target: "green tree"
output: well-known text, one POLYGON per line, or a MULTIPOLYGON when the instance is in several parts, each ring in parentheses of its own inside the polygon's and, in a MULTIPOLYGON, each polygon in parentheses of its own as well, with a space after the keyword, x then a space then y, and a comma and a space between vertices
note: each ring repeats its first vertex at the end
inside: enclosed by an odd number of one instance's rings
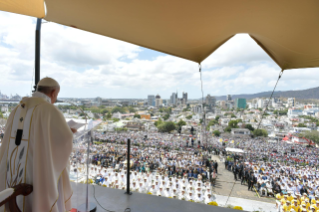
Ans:
POLYGON ((208 131, 211 125, 212 126, 216 124, 218 124, 218 120, 217 122, 214 118, 212 121, 211 119, 206 128, 208 131))
POLYGON ((135 113, 134 118, 136 118, 140 119, 142 117, 138 114, 136 114, 135 113))
POLYGON ((166 113, 163 117, 164 121, 165 120, 169 119, 170 115, 171 114, 166 113))
POLYGON ((115 107, 114 107, 111 112, 112 112, 112 114, 119 112, 122 113, 126 113, 125 109, 122 107, 117 107, 119 106, 115 107))
POLYGON ((106 116, 106 119, 111 119, 112 117, 112 115, 109 111, 106 116))
POLYGON ((316 143, 317 144, 319 144, 319 132, 317 131, 306 131, 304 132, 299 134, 300 137, 304 137, 316 143))
POLYGON ((114 123, 119 121, 121 119, 115 118, 112 119, 114 123))
POLYGON ((166 132, 170 133, 172 131, 176 129, 176 126, 174 122, 168 121, 170 122, 165 122, 161 123, 158 127, 158 130, 161 132, 166 132))
POLYGON ((238 124, 237 120, 231 120, 230 122, 229 120, 228 126, 232 128, 238 128, 238 124))
POLYGON ((233 114, 231 114, 231 118, 235 118, 237 117, 233 114))
POLYGON ((180 128, 181 127, 187 124, 186 123, 186 122, 181 119, 180 120, 177 124, 180 128))
POLYGON ((164 122, 162 120, 160 117, 157 121, 155 121, 154 125, 157 127, 164 122))
POLYGON ((229 132, 230 134, 231 130, 231 126, 230 128, 229 126, 224 129, 225 132, 229 132))
POLYGON ((0 112, 0 118, 3 118, 3 115, 1 111, 0 112))
POLYGON ((190 115, 185 118, 187 119, 191 119, 192 117, 192 115, 190 115))
POLYGON ((220 116, 216 116, 215 119, 217 122, 219 120, 220 116))
POLYGON ((251 124, 247 124, 246 123, 245 128, 251 130, 249 131, 254 131, 255 130, 252 126, 251 124))
POLYGON ((134 108, 131 106, 127 108, 130 114, 131 113, 135 113, 136 112, 135 108, 134 108))
POLYGON ((257 129, 253 131, 253 135, 256 137, 263 136, 264 137, 268 137, 268 132, 264 129, 257 129))
POLYGON ((220 132, 219 130, 215 130, 214 132, 213 130, 213 134, 218 137, 219 137, 221 133, 220 132))
POLYGON ((301 123, 300 124, 299 122, 298 127, 307 127, 305 124, 301 123))

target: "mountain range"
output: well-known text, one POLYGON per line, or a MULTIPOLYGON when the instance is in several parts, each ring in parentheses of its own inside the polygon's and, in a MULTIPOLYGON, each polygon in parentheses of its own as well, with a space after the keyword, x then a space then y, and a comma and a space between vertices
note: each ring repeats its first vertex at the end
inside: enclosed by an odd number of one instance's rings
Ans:
MULTIPOLYGON (((317 88, 312 88, 303 90, 299 90, 281 91, 275 91, 273 97, 281 97, 286 98, 293 97, 297 99, 319 99, 319 87, 315 87, 317 88)), ((247 100, 255 98, 261 98, 270 97, 272 91, 266 91, 268 92, 264 92, 253 94, 246 94, 232 95, 232 99, 242 98, 246 98, 247 100)), ((226 96, 216 96, 216 100, 226 100, 226 96)))

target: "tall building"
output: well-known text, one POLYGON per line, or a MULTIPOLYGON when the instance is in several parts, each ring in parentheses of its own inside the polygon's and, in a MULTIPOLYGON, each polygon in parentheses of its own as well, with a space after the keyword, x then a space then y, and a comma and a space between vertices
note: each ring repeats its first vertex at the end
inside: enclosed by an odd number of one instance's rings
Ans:
POLYGON ((176 105, 176 93, 172 93, 171 97, 170 98, 170 104, 172 105, 176 105))
POLYGON ((230 94, 228 94, 226 99, 227 101, 231 101, 232 99, 232 98, 230 94))
POLYGON ((236 108, 245 109, 246 107, 246 99, 244 98, 240 98, 236 99, 236 106, 235 104, 236 108))
POLYGON ((262 99, 258 99, 257 102, 258 108, 263 108, 264 106, 264 100, 262 99))
POLYGON ((148 95, 148 106, 155 106, 155 96, 153 95, 148 95))
POLYGON ((185 104, 186 106, 188 99, 188 95, 185 91, 185 94, 183 91, 182 96, 183 100, 183 104, 185 104))
POLYGON ((294 107, 295 105, 295 98, 289 98, 287 99, 288 107, 294 107))
POLYGON ((210 96, 209 93, 206 97, 205 101, 207 109, 207 112, 214 112, 214 111, 216 104, 216 98, 212 96, 210 96))
POLYGON ((155 107, 160 107, 162 105, 162 101, 161 97, 157 94, 155 100, 155 107))

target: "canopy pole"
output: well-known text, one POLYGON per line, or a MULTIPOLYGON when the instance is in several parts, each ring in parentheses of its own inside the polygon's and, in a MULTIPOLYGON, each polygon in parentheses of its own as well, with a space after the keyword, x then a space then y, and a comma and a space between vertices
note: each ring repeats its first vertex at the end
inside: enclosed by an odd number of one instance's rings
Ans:
POLYGON ((42 19, 38 18, 37 21, 35 37, 35 80, 34 91, 36 91, 38 82, 40 81, 40 55, 41 33, 41 29, 42 19))
POLYGON ((130 191, 130 147, 131 149, 130 145, 130 141, 131 143, 130 139, 127 139, 127 174, 126 178, 127 176, 127 181, 126 190, 125 194, 131 195, 133 193, 131 192, 130 191))

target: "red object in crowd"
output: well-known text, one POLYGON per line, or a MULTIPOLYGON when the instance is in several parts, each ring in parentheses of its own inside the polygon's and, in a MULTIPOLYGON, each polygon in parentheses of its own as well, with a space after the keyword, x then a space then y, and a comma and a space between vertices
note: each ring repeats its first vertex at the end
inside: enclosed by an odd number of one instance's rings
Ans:
POLYGON ((77 209, 73 208, 69 211, 72 212, 77 212, 77 209))

